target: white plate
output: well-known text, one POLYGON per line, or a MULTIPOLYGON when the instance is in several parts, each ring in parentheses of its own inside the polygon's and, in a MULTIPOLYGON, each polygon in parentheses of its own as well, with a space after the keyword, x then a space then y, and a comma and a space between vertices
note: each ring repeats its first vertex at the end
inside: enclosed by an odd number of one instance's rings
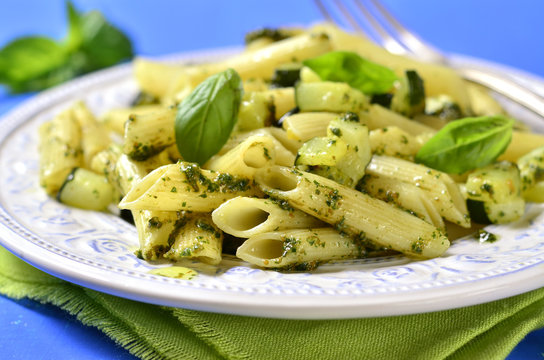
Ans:
MULTIPOLYGON (((137 235, 134 228, 115 216, 69 208, 47 197, 38 185, 37 127, 75 99, 84 99, 94 112, 100 113, 112 107, 128 104, 137 92, 129 64, 90 75, 43 93, 23 104, 0 121, 0 243, 22 259, 49 273, 80 285, 115 295, 150 303, 223 313, 286 318, 352 318, 417 313, 455 308, 494 300, 518 294, 544 286, 544 206, 530 205, 524 219, 506 226, 493 226, 488 230, 501 236, 495 243, 482 243, 469 239, 456 241, 442 258, 424 261, 412 261, 400 256, 339 262, 323 265, 314 273, 282 273, 254 268, 232 257, 227 257, 218 267, 190 264, 200 273, 192 280, 182 280, 152 275, 148 271, 157 266, 138 259, 132 254, 137 246, 137 235)), ((543 88, 544 84, 540 79, 507 69, 531 86, 543 88)), ((185 55, 184 59, 198 60, 220 56, 218 52, 185 55)), ((538 126, 538 121, 518 109, 510 108, 520 116, 538 126)), ((477 62, 460 58, 459 61, 477 62)), ((492 66, 478 61, 479 65, 492 66)))

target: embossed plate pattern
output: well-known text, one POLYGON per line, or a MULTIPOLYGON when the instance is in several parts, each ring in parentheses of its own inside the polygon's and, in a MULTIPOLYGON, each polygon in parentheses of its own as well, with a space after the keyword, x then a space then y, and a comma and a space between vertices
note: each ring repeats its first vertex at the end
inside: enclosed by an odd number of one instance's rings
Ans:
MULTIPOLYGON (((493 226, 488 230, 501 236, 499 241, 489 244, 469 239, 456 240, 443 257, 425 261, 412 261, 401 256, 336 262, 324 265, 313 273, 282 273, 254 268, 239 260, 228 256, 216 267, 189 262, 183 265, 195 268, 200 274, 192 280, 173 279, 149 274, 149 270, 164 265, 150 264, 136 258, 133 253, 137 246, 137 234, 132 226, 112 215, 69 208, 47 197, 39 187, 38 174, 37 127, 76 99, 84 99, 93 111, 99 114, 110 108, 128 104, 137 93, 137 86, 131 78, 131 65, 123 65, 84 77, 43 93, 25 103, 0 120, 0 243, 22 259, 51 274, 86 287, 135 300, 164 305, 235 314, 289 318, 348 318, 407 314, 448 309, 500 299, 544 286, 544 206, 532 204, 528 207, 526 216, 518 222, 504 226, 493 226)), ((177 59, 199 61, 231 53, 236 49, 184 55, 177 59)), ((544 88, 544 82, 531 76, 507 69, 530 86, 544 88)), ((511 104, 506 104, 510 110, 537 127, 539 122, 511 104)), ((498 66, 466 58, 457 59, 482 66, 498 66)))

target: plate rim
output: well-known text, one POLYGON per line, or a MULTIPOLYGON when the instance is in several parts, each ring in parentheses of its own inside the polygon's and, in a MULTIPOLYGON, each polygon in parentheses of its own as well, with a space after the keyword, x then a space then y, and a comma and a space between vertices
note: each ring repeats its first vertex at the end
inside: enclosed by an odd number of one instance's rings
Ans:
MULTIPOLYGON (((65 264, 66 259, 31 242, 7 225, 14 220, 0 200, 0 244, 15 255, 34 266, 50 274, 73 283, 106 293, 148 303, 229 314, 296 319, 335 319, 402 315, 444 310, 488 302, 516 295, 542 287, 544 283, 543 270, 538 270, 544 261, 534 264, 520 272, 507 273, 494 279, 495 289, 479 289, 481 282, 464 283, 463 287, 472 290, 473 295, 457 299, 453 307, 448 301, 456 292, 457 286, 443 286, 439 294, 433 293, 434 288, 384 295, 335 297, 334 303, 326 302, 309 304, 305 301, 308 297, 301 295, 287 295, 289 299, 288 303, 276 302, 274 298, 259 297, 260 303, 255 302, 256 297, 246 293, 228 293, 218 299, 210 295, 210 290, 194 288, 191 296, 183 296, 163 290, 172 288, 168 281, 155 283, 153 291, 135 286, 136 280, 130 276, 120 284, 108 282, 110 271, 93 268, 88 269, 81 263, 74 260, 76 266, 71 268, 65 264), (405 303, 401 306, 383 306, 398 304, 400 298, 405 303), (425 301, 420 298, 423 293, 425 301)), ((107 83, 125 79, 131 75, 132 63, 127 63, 87 75, 41 93, 25 101, 0 118, 0 129, 11 128, 4 134, 0 132, 0 146, 4 146, 11 133, 30 121, 40 113, 96 86, 103 87, 107 83)), ((182 53, 160 58, 167 61, 180 61, 207 58, 221 54, 233 54, 240 50, 239 46, 182 53)), ((544 87, 544 80, 519 70, 487 61, 458 55, 454 57, 462 62, 477 63, 501 69, 506 69, 530 82, 535 82, 544 87)), ((20 225, 23 233, 27 230, 23 224, 15 223, 16 227, 20 225)), ((31 232, 25 236, 35 236, 31 232)))

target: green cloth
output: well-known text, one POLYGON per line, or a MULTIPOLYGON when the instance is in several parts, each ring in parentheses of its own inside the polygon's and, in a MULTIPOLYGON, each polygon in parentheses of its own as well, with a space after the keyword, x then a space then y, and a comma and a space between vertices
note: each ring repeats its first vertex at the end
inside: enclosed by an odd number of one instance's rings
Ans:
POLYGON ((141 359, 358 359, 500 359, 505 357, 526 334, 544 326, 544 288, 506 299, 476 306, 433 313, 392 317, 343 320, 291 320, 269 319, 209 313, 157 306, 124 299, 84 288, 53 277, 23 262, 0 247, 0 292, 12 298, 28 298, 58 306, 74 315, 84 324, 96 327, 141 359))

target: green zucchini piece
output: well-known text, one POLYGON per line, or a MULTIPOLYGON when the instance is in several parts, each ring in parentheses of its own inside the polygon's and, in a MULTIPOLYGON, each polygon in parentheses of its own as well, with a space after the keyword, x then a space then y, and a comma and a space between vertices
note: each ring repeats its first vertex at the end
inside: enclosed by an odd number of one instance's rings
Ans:
POLYGON ((483 203, 484 209, 491 223, 498 224, 508 223, 518 219, 524 214, 525 206, 525 202, 521 195, 521 186, 520 173, 516 165, 507 161, 502 161, 478 169, 469 174, 466 184, 466 192, 468 199, 475 200, 483 203))
POLYGON ((539 147, 528 153, 524 155, 517 160, 517 164, 519 168, 522 182, 522 188, 523 192, 526 192, 538 182, 544 180, 544 147, 539 147))
POLYGON ((423 80, 414 70, 409 70, 405 72, 405 77, 400 79, 394 95, 391 101, 391 109, 396 112, 408 117, 413 117, 413 116, 424 112, 425 108, 425 92, 423 80))
POLYGON ((271 80, 270 87, 273 88, 294 87, 295 85, 300 79, 301 63, 288 63, 290 64, 285 64, 276 69, 275 70, 271 80))
POLYGON ((523 193, 523 198, 527 201, 529 202, 544 203, 544 181, 539 181, 541 182, 538 182, 527 190, 526 189, 523 193))
POLYGON ((521 190, 520 172, 515 164, 507 161, 502 161, 475 170, 469 174, 466 183, 467 196, 469 199, 487 202, 500 203, 510 202, 515 198, 520 198, 521 190))
POLYGON ((488 217, 492 223, 497 224, 503 224, 512 222, 517 220, 524 214, 525 208, 525 202, 522 197, 518 197, 508 202, 502 203, 484 202, 485 211, 488 217))
POLYGON ((240 132, 250 131, 269 126, 273 123, 274 115, 272 111, 273 109, 273 99, 269 96, 262 92, 247 92, 243 97, 240 106, 235 131, 240 132))
POLYGON ((295 100, 297 105, 301 111, 317 111, 346 112, 348 111, 357 113, 369 107, 369 99, 360 91, 351 87, 346 83, 326 81, 321 82, 311 82, 307 83, 303 82, 298 83, 295 89, 295 100))
POLYGON ((373 104, 377 104, 382 106, 385 108, 389 109, 391 108, 392 98, 393 98, 393 94, 389 93, 386 93, 382 94, 375 94, 371 96, 370 103, 373 104))
POLYGON ((339 140, 343 140, 347 145, 347 153, 337 162, 336 167, 344 174, 352 180, 344 184, 351 187, 356 185, 359 180, 364 176, 366 168, 371 158, 371 153, 368 127, 357 122, 351 121, 349 116, 345 116, 331 121, 327 129, 327 135, 330 139, 338 137, 339 140))
POLYGON ((317 137, 309 140, 303 144, 299 150, 295 161, 295 165, 321 165, 332 166, 336 165, 338 161, 344 157, 348 149, 347 143, 340 139, 333 139, 326 137, 317 137))
POLYGON ((322 82, 322 80, 319 75, 310 68, 306 66, 302 66, 300 70, 300 81, 303 82, 322 82))
POLYGON ((305 142, 299 150, 294 164, 301 169, 323 176, 350 187, 354 187, 357 183, 364 175, 366 167, 370 160, 371 156, 368 128, 357 121, 358 119, 357 115, 353 113, 346 113, 330 121, 327 131, 327 137, 316 137, 305 142))
POLYGON ((428 115, 437 117, 440 119, 448 121, 459 119, 464 117, 463 113, 460 106, 456 103, 453 100, 450 96, 446 95, 440 95, 436 96, 427 98, 425 104, 425 114, 428 115))
POLYGON ((479 224, 490 224, 491 222, 486 213, 483 201, 479 201, 475 200, 467 199, 466 204, 467 202, 467 207, 471 220, 479 224))
POLYGON ((108 183, 106 177, 82 168, 74 168, 64 182, 57 195, 58 201, 67 205, 83 209, 101 211, 106 210, 110 203, 112 203, 114 191, 112 185, 108 183))

